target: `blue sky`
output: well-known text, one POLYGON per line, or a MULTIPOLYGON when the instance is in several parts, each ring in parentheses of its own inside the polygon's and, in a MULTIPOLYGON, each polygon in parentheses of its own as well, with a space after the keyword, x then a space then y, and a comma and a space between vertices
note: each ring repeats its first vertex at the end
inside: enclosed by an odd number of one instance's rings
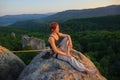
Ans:
POLYGON ((4 15, 8 15, 23 14, 38 14, 42 13, 57 12, 62 11, 70 9, 80 9, 93 8, 105 6, 112 5, 120 5, 120 0, 0 0, 0 16, 4 15))

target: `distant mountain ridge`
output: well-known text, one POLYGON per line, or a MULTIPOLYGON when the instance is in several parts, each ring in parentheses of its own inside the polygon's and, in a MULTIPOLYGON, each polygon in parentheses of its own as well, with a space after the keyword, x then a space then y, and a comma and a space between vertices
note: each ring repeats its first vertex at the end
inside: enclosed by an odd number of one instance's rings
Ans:
POLYGON ((9 25, 19 21, 29 20, 34 19, 38 19, 46 17, 50 15, 52 15, 52 13, 47 13, 49 14, 27 14, 13 15, 9 15, 1 16, 0 19, 0 25, 9 25))
POLYGON ((120 13, 120 5, 110 5, 112 6, 102 7, 90 9, 76 10, 68 10, 61 12, 55 14, 44 18, 45 19, 41 19, 49 22, 54 21, 63 22, 70 19, 79 18, 84 18, 95 17, 104 16, 115 15, 119 15, 120 13))
POLYGON ((20 23, 18 22, 21 21, 19 22, 23 21, 23 23, 26 19, 26 21, 29 20, 29 21, 33 19, 37 20, 36 21, 44 23, 44 22, 47 23, 54 21, 61 22, 63 22, 70 19, 83 18, 97 17, 104 16, 116 15, 120 15, 120 5, 110 5, 112 6, 102 7, 94 8, 90 9, 74 10, 68 10, 56 13, 50 14, 30 14, 22 15, 18 15, 8 16, 10 15, 6 16, 0 17, 0 25, 7 25, 12 24, 16 22, 20 23))

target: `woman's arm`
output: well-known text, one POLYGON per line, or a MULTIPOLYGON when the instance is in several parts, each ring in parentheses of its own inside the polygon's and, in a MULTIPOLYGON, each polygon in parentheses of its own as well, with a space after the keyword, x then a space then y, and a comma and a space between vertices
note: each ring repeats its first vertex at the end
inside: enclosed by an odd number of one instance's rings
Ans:
POLYGON ((66 53, 61 51, 56 47, 54 39, 51 37, 50 36, 49 40, 48 40, 54 52, 62 55, 67 56, 66 53))
POLYGON ((67 37, 70 43, 70 47, 72 50, 73 44, 72 46, 72 41, 70 35, 61 33, 58 33, 59 36, 63 37, 67 37))
POLYGON ((59 32, 58 35, 62 37, 68 37, 69 35, 68 34, 64 34, 59 32))

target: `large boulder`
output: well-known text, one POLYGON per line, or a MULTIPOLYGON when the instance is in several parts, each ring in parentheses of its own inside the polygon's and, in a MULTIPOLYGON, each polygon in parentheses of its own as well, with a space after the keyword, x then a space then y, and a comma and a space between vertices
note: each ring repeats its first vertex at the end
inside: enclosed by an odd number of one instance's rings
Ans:
POLYGON ((6 51, 4 52, 0 52, 0 80, 17 80, 18 77, 21 72, 25 67, 26 66, 22 60, 20 59, 14 54, 10 51, 6 49, 6 51))
MULTIPOLYGON (((55 58, 49 57, 48 53, 50 52, 48 51, 42 51, 44 52, 39 53, 32 61, 23 71, 19 77, 18 80, 106 80, 99 72, 98 70, 98 73, 96 75, 83 73, 76 70, 68 63, 55 58)), ((86 57, 81 53, 75 50, 72 50, 71 52, 74 57, 79 61, 83 63, 85 66, 86 67, 90 69, 97 69, 93 63, 86 57)))
POLYGON ((35 49, 42 50, 40 49, 45 49, 45 41, 41 39, 33 37, 30 37, 26 35, 23 35, 22 38, 22 44, 23 48, 26 46, 30 46, 31 48, 37 50, 35 49))

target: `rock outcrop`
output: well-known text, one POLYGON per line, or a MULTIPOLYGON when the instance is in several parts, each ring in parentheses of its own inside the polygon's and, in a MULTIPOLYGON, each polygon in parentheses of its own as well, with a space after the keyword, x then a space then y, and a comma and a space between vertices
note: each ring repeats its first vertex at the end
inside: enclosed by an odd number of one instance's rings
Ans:
MULTIPOLYGON (((18 80, 106 80, 99 72, 98 70, 98 73, 95 75, 91 74, 87 74, 80 72, 76 70, 69 64, 68 63, 55 58, 53 58, 48 55, 49 51, 45 51, 40 53, 32 60, 32 61, 23 71, 19 77, 18 80)), ((85 66, 86 67, 90 69, 97 69, 94 64, 90 61, 90 59, 85 56, 81 53, 75 50, 71 50, 72 55, 79 61, 83 63, 85 66)))
POLYGON ((5 52, 0 52, 0 80, 17 80, 18 77, 22 71, 25 67, 26 66, 22 60, 18 58, 18 57, 8 50, 6 48, 5 52))
POLYGON ((16 36, 14 32, 12 32, 11 35, 12 38, 16 38, 16 36))
POLYGON ((31 46, 32 49, 41 49, 39 50, 44 49, 45 49, 45 41, 41 39, 33 37, 30 37, 26 35, 23 35, 22 38, 22 45, 23 47, 27 46, 31 46))

